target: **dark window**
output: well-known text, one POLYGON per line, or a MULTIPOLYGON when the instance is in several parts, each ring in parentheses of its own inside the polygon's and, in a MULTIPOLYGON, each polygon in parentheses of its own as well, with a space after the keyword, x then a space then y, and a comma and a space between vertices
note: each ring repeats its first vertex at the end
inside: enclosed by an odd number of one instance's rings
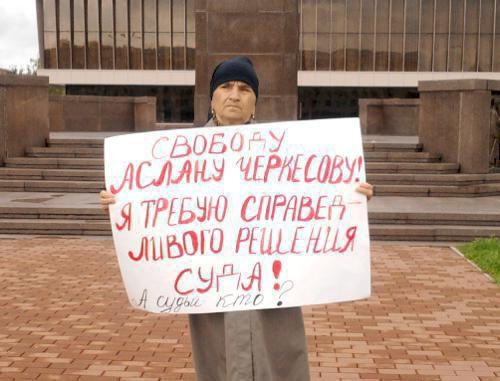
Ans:
POLYGON ((142 0, 130 0, 130 67, 132 69, 142 69, 142 47, 143 43, 142 34, 142 0))
POLYGON ((149 33, 144 33, 144 58, 143 56, 144 62, 144 69, 151 70, 156 70, 156 33, 151 33, 147 32, 149 33))
POLYGON ((317 36, 316 59, 316 70, 330 70, 330 33, 318 33, 317 36))
POLYGON ((361 30, 361 62, 360 69, 364 71, 372 71, 374 67, 374 50, 374 38, 375 16, 374 12, 375 10, 375 2, 368 0, 362 0, 362 7, 361 11, 362 15, 361 30))
POLYGON ((316 39, 316 35, 313 33, 302 33, 302 70, 315 70, 315 61, 316 39))
POLYGON ((389 33, 378 33, 376 37, 376 42, 375 40, 376 45, 375 62, 375 71, 388 71, 389 43, 389 33))
POLYGON ((417 71, 418 61, 418 34, 408 33, 406 36, 405 44, 404 63, 404 71, 417 71))
POLYGON ((74 32, 73 38, 72 57, 73 55, 72 62, 72 67, 75 69, 85 69, 85 32, 74 32))
POLYGON ((156 0, 144 0, 144 48, 143 55, 144 69, 151 70, 156 70, 156 59, 157 55, 156 50, 156 31, 157 27, 156 16, 157 12, 156 7, 156 0))
POLYGON ((59 31, 64 32, 70 32, 71 30, 71 23, 70 2, 68 1, 59 1, 59 31))
POLYGON ((74 0, 73 5, 73 28, 72 57, 72 67, 76 69, 81 69, 85 68, 85 15, 84 0, 74 0))
POLYGON ((403 43, 404 21, 404 0, 392 0, 391 16, 390 21, 390 42, 389 71, 402 71, 403 67, 403 43))
POLYGON ((434 64, 433 71, 447 71, 448 47, 449 21, 449 0, 436 0, 435 7, 436 10, 435 15, 435 34, 434 49, 433 53, 434 57, 434 64))
POLYGON ((332 0, 332 33, 338 33, 343 34, 345 30, 345 15, 346 9, 344 0, 332 0))
POLYGON ((44 64, 45 68, 52 69, 57 69, 57 55, 56 44, 57 46, 56 32, 44 32, 44 64))
POLYGON ((305 33, 316 33, 316 0, 302 0, 302 11, 301 15, 302 21, 302 31, 305 33))
POLYGON ((476 0, 466 0, 466 17, 465 30, 464 53, 464 71, 473 72, 477 71, 477 50, 478 46, 479 18, 479 2, 476 0))
POLYGON ((376 37, 375 42, 375 71, 388 71, 389 45, 389 0, 378 0, 376 10, 377 14, 375 20, 376 37))
POLYGON ((87 25, 88 29, 87 40, 87 68, 92 69, 98 69, 99 67, 100 56, 99 49, 100 51, 99 40, 99 15, 98 0, 88 0, 87 7, 87 25))
POLYGON ((317 0, 317 33, 331 33, 331 13, 332 15, 331 8, 331 0, 317 0))
POLYGON ((58 64, 59 68, 71 68, 71 22, 70 3, 67 1, 60 1, 59 4, 59 18, 58 22, 59 28, 58 59, 58 64))
POLYGON ((173 29, 172 38, 172 69, 184 70, 186 68, 185 63, 185 15, 184 0, 172 0, 172 31, 173 29))
POLYGON ((345 40, 343 32, 342 34, 333 34, 331 41, 331 52, 332 70, 341 71, 345 71, 345 40))
POLYGON ((56 17, 55 0, 44 0, 43 6, 44 8, 44 30, 46 31, 50 31, 55 32, 56 30, 56 17))
POLYGON ((171 63, 170 59, 171 51, 171 33, 160 33, 158 38, 159 42, 158 53, 158 63, 159 69, 164 70, 171 70, 171 63))
POLYGON ((57 54, 56 15, 55 0, 44 0, 43 4, 44 10, 44 67, 50 69, 56 69, 58 65, 57 60, 57 54))
POLYGON ((306 87, 300 87, 298 90, 299 108, 300 112, 299 119, 313 119, 343 117, 353 117, 358 116, 358 102, 360 98, 418 98, 418 92, 416 88, 350 88, 306 87))
POLYGON ((101 23, 102 27, 101 32, 101 67, 104 69, 114 69, 114 60, 113 53, 114 49, 113 14, 113 0, 101 0, 101 23))
POLYGON ((432 71, 432 61, 434 37, 433 38, 434 26, 434 0, 421 0, 421 16, 420 21, 421 27, 421 31, 419 49, 419 71, 432 71))
POLYGON ((405 39, 404 60, 404 71, 417 71, 418 63, 418 44, 419 22, 419 0, 406 0, 406 7, 405 11, 406 17, 405 31, 406 33, 405 39))
POLYGON ((69 95, 90 95, 113 96, 131 96, 135 97, 142 96, 151 96, 156 97, 157 103, 157 120, 160 122, 179 122, 192 123, 194 116, 194 87, 188 86, 82 86, 68 85, 65 92, 69 95))
POLYGON ((172 31, 177 33, 184 32, 185 30, 185 17, 184 0, 172 0, 172 27, 173 25, 172 31))
POLYGON ((347 34, 358 34, 360 29, 360 20, 361 4, 361 0, 353 0, 347 2, 347 34))
POLYGON ((158 28, 159 32, 170 32, 171 30, 171 4, 170 0, 158 0, 158 28))
POLYGON ((184 37, 185 39, 184 33, 173 33, 172 37, 173 41, 172 58, 172 69, 185 70, 185 61, 184 57, 185 51, 185 42, 184 37))
POLYGON ((346 57, 346 71, 359 71, 359 33, 350 33, 347 34, 346 57))
POLYGON ((452 71, 458 72, 462 71, 463 40, 464 22, 464 0, 455 0, 451 2, 451 14, 450 35, 449 48, 448 67, 448 71, 452 71))
POLYGON ((71 68, 71 32, 61 32, 59 34, 58 54, 59 56, 58 61, 59 63, 57 67, 67 69, 71 68))
POLYGON ((492 63, 493 34, 494 30, 494 0, 482 0, 481 5, 480 35, 479 52, 479 71, 491 71, 492 63))
POLYGON ((116 30, 115 41, 115 69, 129 69, 128 58, 128 35, 129 31, 128 28, 128 0, 115 0, 115 26, 116 30))

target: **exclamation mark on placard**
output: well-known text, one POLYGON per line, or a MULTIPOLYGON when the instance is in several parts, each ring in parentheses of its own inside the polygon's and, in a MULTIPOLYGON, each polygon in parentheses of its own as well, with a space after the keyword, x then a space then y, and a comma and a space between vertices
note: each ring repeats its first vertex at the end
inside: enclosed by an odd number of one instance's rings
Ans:
MULTIPOLYGON (((276 260, 276 261, 273 262, 272 269, 274 276, 276 279, 277 280, 280 274, 282 266, 281 261, 276 260)), ((280 288, 280 284, 277 282, 274 285, 274 289, 277 290, 281 289, 280 288)))
MULTIPOLYGON (((358 173, 362 171, 361 170, 363 162, 363 158, 361 157, 359 157, 357 161, 358 171, 358 173)), ((360 182, 360 178, 358 177, 356 177, 355 180, 355 182, 360 182)))

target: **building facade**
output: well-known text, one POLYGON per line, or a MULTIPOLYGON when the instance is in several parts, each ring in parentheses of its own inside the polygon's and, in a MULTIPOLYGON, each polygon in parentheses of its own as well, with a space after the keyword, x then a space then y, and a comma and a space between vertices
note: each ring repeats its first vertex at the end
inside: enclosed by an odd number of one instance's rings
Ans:
MULTIPOLYGON (((500 0, 299 0, 300 23, 298 83, 299 87, 299 119, 357 114, 357 98, 382 97, 417 97, 416 87, 419 80, 434 79, 483 78, 500 79, 500 0)), ((195 37, 195 0, 37 0, 41 68, 39 74, 48 75, 52 84, 66 85, 67 94, 154 95, 158 98, 158 118, 164 121, 191 121, 193 116, 195 37)))

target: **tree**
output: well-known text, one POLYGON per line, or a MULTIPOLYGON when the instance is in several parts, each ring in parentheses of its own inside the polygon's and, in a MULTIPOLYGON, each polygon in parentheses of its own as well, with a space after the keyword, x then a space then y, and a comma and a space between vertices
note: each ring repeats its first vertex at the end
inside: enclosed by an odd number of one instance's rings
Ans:
POLYGON ((9 70, 8 70, 11 74, 18 75, 36 75, 38 67, 39 67, 39 58, 30 58, 30 63, 24 66, 10 66, 9 70))

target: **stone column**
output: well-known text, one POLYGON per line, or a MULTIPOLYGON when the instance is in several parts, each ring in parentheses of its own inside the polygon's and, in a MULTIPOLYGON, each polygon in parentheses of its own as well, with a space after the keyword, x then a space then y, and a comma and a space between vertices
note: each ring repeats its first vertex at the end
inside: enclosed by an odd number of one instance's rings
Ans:
POLYGON ((460 173, 489 173, 489 124, 492 90, 500 91, 500 81, 480 80, 443 80, 441 81, 419 81, 420 103, 419 126, 419 139, 426 151, 441 153, 444 162, 453 162, 460 164, 460 173))
POLYGON ((49 100, 48 89, 49 81, 48 77, 25 76, 9 75, 2 75, 0 78, 0 165, 4 162, 5 158, 19 156, 24 156, 26 148, 34 146, 45 146, 46 140, 49 136, 49 100))
POLYGON ((362 134, 373 135, 400 135, 413 136, 418 134, 419 99, 403 99, 399 98, 383 99, 367 98, 358 100, 359 112, 362 134))
POLYGON ((253 62, 260 81, 259 98, 257 104, 256 118, 259 122, 286 120, 295 120, 297 116, 297 86, 299 18, 297 0, 196 0, 195 5, 196 39, 196 63, 195 108, 195 125, 203 125, 206 121, 209 108, 209 84, 212 71, 220 61, 236 56, 243 55, 248 56, 253 62))
POLYGON ((155 130, 156 118, 156 97, 136 97, 134 103, 134 119, 135 131, 142 132, 152 131, 155 130))

